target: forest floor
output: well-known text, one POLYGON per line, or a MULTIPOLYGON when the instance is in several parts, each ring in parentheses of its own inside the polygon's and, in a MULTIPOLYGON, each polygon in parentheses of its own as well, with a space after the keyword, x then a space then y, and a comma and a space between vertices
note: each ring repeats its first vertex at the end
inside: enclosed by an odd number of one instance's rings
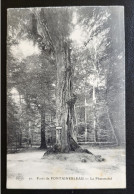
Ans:
MULTIPOLYGON (((73 184, 75 180, 70 182, 66 182, 66 177, 73 177, 74 180, 76 177, 80 177, 85 180, 86 179, 84 188, 92 188, 96 187, 100 188, 115 187, 115 188, 120 187, 125 187, 125 150, 122 148, 102 148, 100 149, 87 146, 82 147, 86 148, 96 155, 101 155, 106 160, 102 162, 97 162, 92 160, 89 154, 83 153, 75 153, 63 154, 47 155, 43 158, 42 158, 45 151, 37 149, 31 149, 18 153, 11 154, 7 154, 7 187, 10 188, 58 188, 56 187, 65 188, 72 188, 71 184, 73 184), (103 180, 103 178, 110 178, 109 181, 103 180), (62 181, 67 183, 66 184, 62 184, 61 180, 62 181), (84 158, 87 162, 82 162, 84 158), (97 180, 97 185, 95 184, 97 180)), ((79 180, 75 186, 75 188, 83 188, 83 182, 79 180)))

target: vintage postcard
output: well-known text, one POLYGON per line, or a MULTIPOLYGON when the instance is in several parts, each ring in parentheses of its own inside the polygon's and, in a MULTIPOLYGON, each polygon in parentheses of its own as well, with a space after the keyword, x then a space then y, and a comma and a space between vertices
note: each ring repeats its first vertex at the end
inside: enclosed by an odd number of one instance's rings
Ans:
POLYGON ((46 7, 24 8, 11 8, 7 10, 7 181, 6 185, 8 189, 79 189, 126 188, 126 153, 125 120, 125 51, 124 18, 124 6, 75 6, 73 7, 46 7))

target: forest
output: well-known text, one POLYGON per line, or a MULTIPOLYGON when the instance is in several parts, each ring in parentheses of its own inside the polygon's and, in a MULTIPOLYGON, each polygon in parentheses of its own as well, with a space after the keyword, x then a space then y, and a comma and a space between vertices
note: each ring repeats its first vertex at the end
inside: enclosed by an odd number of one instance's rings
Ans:
POLYGON ((125 66, 124 35, 123 20, 121 20, 122 10, 115 7, 67 7, 63 8, 57 7, 55 8, 36 8, 14 9, 8 9, 7 14, 7 152, 14 152, 23 149, 34 147, 52 152, 60 152, 67 153, 71 151, 83 151, 80 146, 84 144, 95 146, 124 146, 125 142, 125 66))

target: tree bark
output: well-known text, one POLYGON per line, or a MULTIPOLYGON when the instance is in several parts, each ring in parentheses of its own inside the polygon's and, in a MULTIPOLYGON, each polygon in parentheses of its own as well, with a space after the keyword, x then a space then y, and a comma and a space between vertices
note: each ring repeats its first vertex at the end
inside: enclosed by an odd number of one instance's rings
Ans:
POLYGON ((71 149, 71 138, 76 139, 75 129, 76 125, 75 113, 74 109, 74 105, 76 100, 76 96, 73 93, 73 81, 72 83, 73 75, 73 66, 71 63, 71 51, 69 43, 65 41, 62 41, 61 43, 61 47, 57 54, 57 97, 56 101, 57 107, 57 111, 56 115, 57 119, 57 126, 60 126, 61 128, 61 136, 60 140, 57 141, 60 147, 62 152, 69 152, 71 149))
POLYGON ((45 134, 45 127, 46 123, 45 122, 45 110, 43 106, 41 109, 41 144, 40 149, 46 149, 47 148, 45 134))

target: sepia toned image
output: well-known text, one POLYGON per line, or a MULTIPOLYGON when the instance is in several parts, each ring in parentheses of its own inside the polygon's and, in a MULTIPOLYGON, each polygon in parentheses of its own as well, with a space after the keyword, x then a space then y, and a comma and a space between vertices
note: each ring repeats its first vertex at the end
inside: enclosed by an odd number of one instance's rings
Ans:
POLYGON ((126 131, 125 126, 125 45, 124 22, 124 6, 80 6, 78 7, 52 7, 18 8, 11 8, 7 10, 7 181, 6 185, 8 189, 75 189, 126 188, 126 139, 125 135, 126 131))

